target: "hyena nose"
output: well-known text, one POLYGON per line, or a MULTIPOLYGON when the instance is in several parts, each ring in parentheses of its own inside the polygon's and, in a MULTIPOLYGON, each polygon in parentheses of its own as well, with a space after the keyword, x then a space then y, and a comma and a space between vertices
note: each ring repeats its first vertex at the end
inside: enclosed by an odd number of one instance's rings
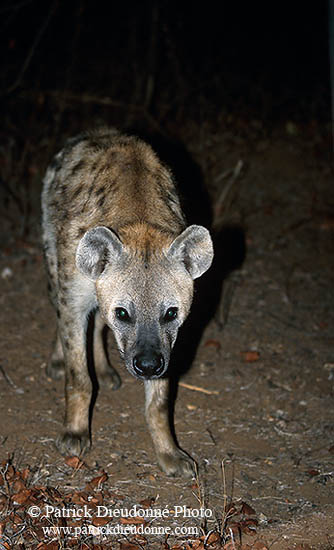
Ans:
POLYGON ((162 355, 151 351, 137 354, 133 359, 133 366, 134 370, 138 376, 147 378, 156 377, 162 374, 164 367, 164 359, 162 355))

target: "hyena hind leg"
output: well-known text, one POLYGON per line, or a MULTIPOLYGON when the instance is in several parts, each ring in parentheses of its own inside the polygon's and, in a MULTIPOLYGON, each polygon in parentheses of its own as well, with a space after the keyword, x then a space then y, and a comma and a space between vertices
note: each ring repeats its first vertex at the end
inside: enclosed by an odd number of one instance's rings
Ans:
POLYGON ((58 329, 57 329, 52 352, 50 359, 47 365, 46 372, 47 376, 53 379, 53 380, 57 380, 61 379, 64 375, 65 369, 63 348, 58 329))
POLYGON ((116 391, 121 385, 121 380, 117 372, 110 364, 107 357, 105 349, 103 330, 104 330, 105 324, 101 317, 101 316, 98 310, 95 315, 94 328, 94 336, 93 345, 95 369, 99 382, 102 386, 106 386, 116 391))

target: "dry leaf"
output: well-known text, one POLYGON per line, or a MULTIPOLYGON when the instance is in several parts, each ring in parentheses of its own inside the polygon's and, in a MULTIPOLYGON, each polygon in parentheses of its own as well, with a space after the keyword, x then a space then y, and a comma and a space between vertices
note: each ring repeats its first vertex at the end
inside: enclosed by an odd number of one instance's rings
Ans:
POLYGON ((78 493, 73 493, 71 496, 71 502, 74 504, 91 504, 91 501, 88 500, 88 496, 87 493, 82 493, 76 492, 78 493))
POLYGON ((111 521, 111 518, 109 517, 94 517, 92 521, 92 523, 95 527, 99 526, 103 526, 107 524, 111 521))
MULTIPOLYGON (((90 502, 90 505, 102 505, 103 501, 103 497, 101 493, 96 493, 91 499, 89 502, 90 502)), ((113 499, 108 499, 109 504, 111 504, 115 502, 111 500, 113 499)))
POLYGON ((30 474, 30 470, 29 467, 26 467, 26 468, 22 470, 21 474, 21 478, 25 481, 27 480, 30 474))
POLYGON ((252 526, 254 525, 250 525, 246 522, 241 522, 240 525, 242 533, 249 535, 254 536, 256 535, 256 531, 255 527, 252 526))
POLYGON ((250 515, 256 515, 256 512, 251 506, 244 502, 242 502, 242 504, 240 512, 241 514, 249 516, 250 515))
POLYGON ((241 355, 244 361, 247 362, 254 362, 258 361, 260 356, 259 352, 255 351, 248 351, 244 352, 241 352, 241 355))
POLYGON ((11 519, 14 524, 22 524, 22 519, 19 515, 14 513, 15 514, 11 515, 11 519))
POLYGON ((209 537, 201 537, 202 540, 205 540, 207 545, 211 545, 221 541, 221 538, 218 532, 215 531, 210 533, 209 537))
POLYGON ((21 479, 16 479, 12 484, 11 486, 12 490, 14 493, 18 493, 22 491, 27 488, 26 487, 24 481, 21 479))
POLYGON ((84 463, 79 457, 75 456, 70 456, 65 458, 65 463, 70 467, 77 470, 82 468, 86 465, 84 463))
POLYGON ((120 550, 139 550, 141 545, 133 543, 129 542, 121 542, 120 545, 120 550))
POLYGON ((233 522, 228 524, 228 528, 231 529, 234 535, 238 535, 239 536, 241 531, 241 527, 240 522, 233 522))
POLYGON ((182 550, 205 550, 204 542, 200 539, 195 539, 197 540, 192 540, 191 542, 187 542, 183 543, 182 548, 182 550))
POLYGON ((25 489, 17 493, 12 495, 12 501, 16 504, 22 504, 27 502, 31 496, 32 495, 32 491, 29 489, 25 489))
POLYGON ((35 493, 41 493, 37 496, 42 497, 46 497, 47 501, 48 500, 56 498, 59 499, 60 495, 60 494, 56 489, 52 487, 40 486, 36 486, 35 488, 34 486, 35 493))
POLYGON ((15 470, 13 466, 11 465, 8 466, 7 471, 6 469, 7 465, 7 461, 2 462, 2 466, 3 470, 6 470, 5 477, 5 479, 9 482, 14 478, 15 474, 15 470))
POLYGON ((204 346, 207 347, 215 347, 215 348, 218 352, 221 348, 221 343, 217 340, 213 339, 209 339, 205 342, 204 346))
POLYGON ((108 479, 108 476, 105 472, 89 481, 89 485, 92 487, 98 487, 102 484, 108 479))
POLYGON ((139 502, 140 505, 145 508, 149 508, 153 505, 155 501, 155 497, 149 497, 140 501, 139 502))
POLYGON ((320 474, 319 470, 314 469, 311 469, 307 470, 307 473, 312 477, 318 476, 320 474))
POLYGON ((242 523, 245 525, 252 527, 257 527, 258 524, 258 520, 255 518, 246 518, 242 523))
POLYGON ((58 542, 54 541, 53 542, 45 543, 42 542, 37 545, 36 550, 59 550, 60 546, 59 546, 58 542))

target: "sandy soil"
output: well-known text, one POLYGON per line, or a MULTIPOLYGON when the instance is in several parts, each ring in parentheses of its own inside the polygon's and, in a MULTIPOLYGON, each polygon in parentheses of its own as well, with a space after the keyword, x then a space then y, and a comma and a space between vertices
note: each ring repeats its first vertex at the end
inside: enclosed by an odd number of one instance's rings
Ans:
MULTIPOLYGON (((153 508, 174 510, 175 505, 197 510, 202 506, 211 511, 207 521, 194 517, 175 517, 175 513, 156 521, 154 525, 204 528, 196 537, 217 530, 223 533, 223 539, 213 547, 237 548, 242 534, 243 548, 303 549, 329 549, 334 547, 334 436, 333 403, 334 377, 333 300, 334 216, 333 175, 328 165, 307 142, 287 134, 279 137, 239 146, 212 137, 204 156, 209 159, 203 169, 212 196, 230 180, 221 175, 242 159, 244 167, 234 187, 234 199, 225 222, 230 228, 219 233, 216 244, 219 259, 240 253, 240 258, 224 283, 219 310, 205 327, 193 332, 197 349, 191 368, 181 377, 181 382, 195 386, 197 390, 179 386, 175 410, 175 426, 180 445, 196 459, 199 467, 197 480, 170 479, 157 469, 143 415, 143 388, 121 366, 113 340, 109 338, 110 356, 122 377, 123 385, 117 392, 99 391, 95 405, 92 424, 93 449, 84 459, 85 466, 76 470, 57 453, 53 443, 61 427, 64 405, 63 382, 53 382, 46 377, 45 370, 55 330, 55 316, 46 295, 46 282, 37 228, 28 239, 17 237, 12 216, 6 216, 0 270, 0 366, 0 444, 3 482, 0 486, 0 510, 3 520, 17 508, 19 528, 28 519, 27 509, 15 503, 14 492, 7 475, 9 459, 19 472, 29 467, 27 487, 54 487, 64 494, 83 490, 88 481, 104 472, 109 476, 97 490, 103 492, 105 506, 127 508, 151 501, 153 508), (225 523, 227 510, 231 502, 239 513, 243 502, 248 506, 238 515, 233 510, 225 523), (247 528, 240 528, 246 516, 256 518, 247 528)), ((182 543, 190 538, 182 535, 169 537, 148 535, 145 540, 132 539, 133 548, 169 548, 200 548, 199 543, 182 543)), ((32 527, 13 538, 15 522, 0 523, 1 548, 14 547, 27 548, 32 527)), ((212 299, 217 299, 221 288, 208 290, 213 283, 209 274, 198 290, 198 295, 209 292, 212 299)), ((127 548, 128 540, 122 536, 96 539, 96 545, 118 540, 116 547, 127 548)), ((190 143, 194 157, 201 160, 199 146, 190 143)), ((195 306, 193 323, 197 324, 201 309, 195 306)), ((51 541, 39 534, 34 544, 51 541)), ((54 548, 67 548, 66 544, 57 539, 54 548)), ((223 264, 217 263, 216 272, 224 274, 223 264)))

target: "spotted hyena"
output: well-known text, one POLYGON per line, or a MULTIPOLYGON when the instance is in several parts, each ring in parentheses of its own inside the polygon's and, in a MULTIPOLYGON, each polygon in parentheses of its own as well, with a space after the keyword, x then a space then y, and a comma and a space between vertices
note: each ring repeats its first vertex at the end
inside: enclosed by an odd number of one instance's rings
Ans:
POLYGON ((102 330, 106 324, 112 329, 126 367, 133 376, 144 381, 146 401, 146 417, 160 468, 169 475, 192 476, 194 461, 178 447, 171 433, 168 410, 168 367, 170 356, 179 328, 188 315, 193 296, 193 280, 199 277, 210 267, 213 257, 212 243, 208 230, 198 224, 187 227, 170 170, 160 162, 150 146, 135 137, 124 135, 113 129, 104 128, 69 140, 63 149, 57 154, 45 175, 42 198, 44 250, 49 280, 50 297, 58 317, 56 342, 48 367, 48 376, 58 378, 65 369, 65 387, 66 407, 64 429, 57 442, 58 449, 64 454, 79 455, 90 447, 89 413, 92 391, 92 383, 88 372, 86 350, 86 333, 89 314, 95 312, 93 347, 95 368, 101 385, 106 384, 115 389, 120 385, 119 376, 108 362, 102 342, 102 330))

